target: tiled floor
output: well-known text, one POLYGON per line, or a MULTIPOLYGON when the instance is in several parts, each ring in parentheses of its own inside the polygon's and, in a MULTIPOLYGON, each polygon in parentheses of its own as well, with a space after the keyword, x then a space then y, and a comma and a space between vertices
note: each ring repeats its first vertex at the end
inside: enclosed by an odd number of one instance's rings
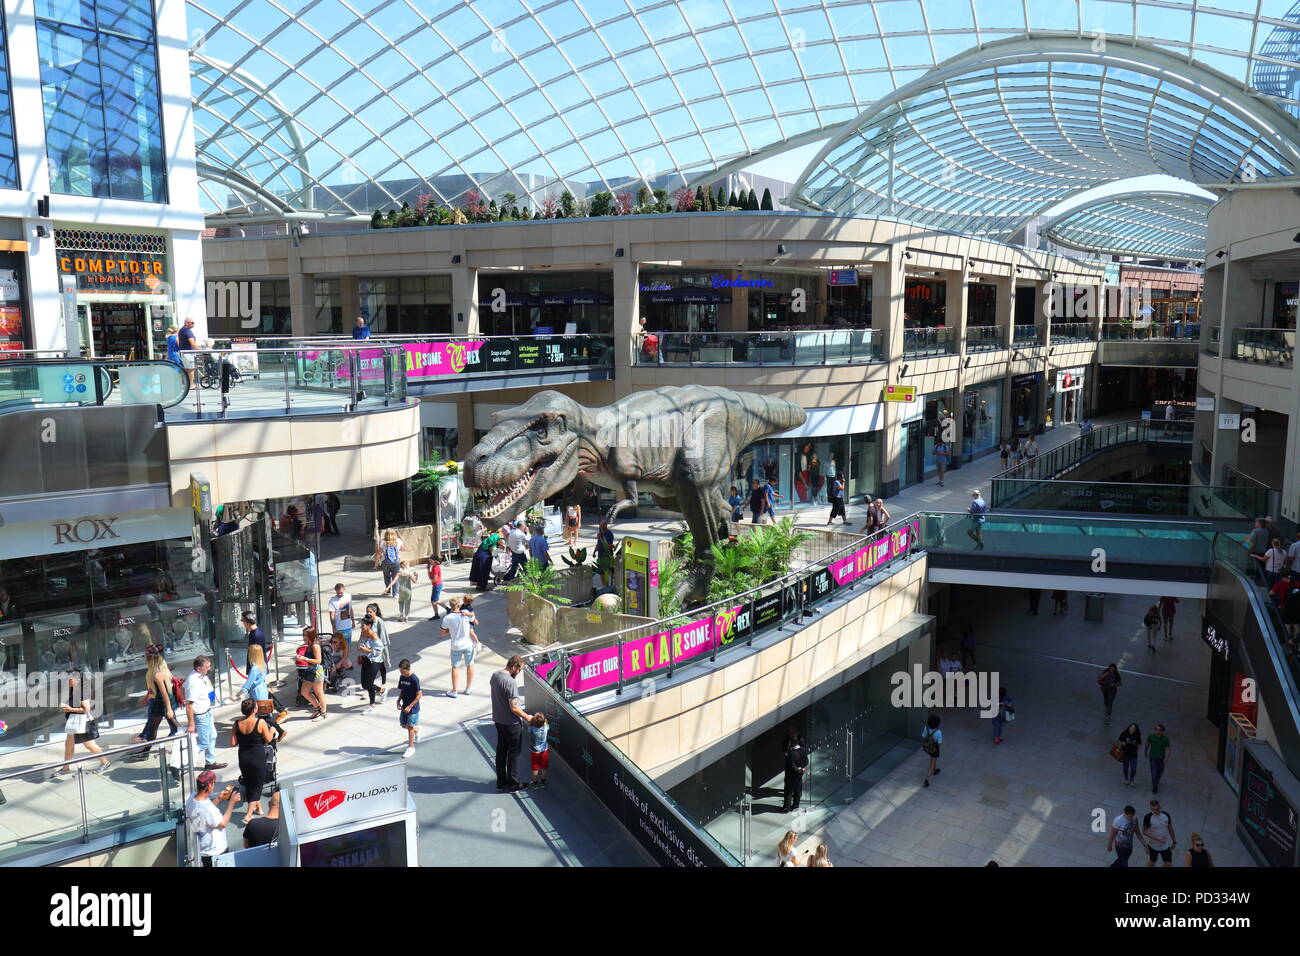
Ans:
MULTIPOLYGON (((1007 725, 1003 745, 992 744, 990 723, 970 711, 942 710, 944 741, 939 774, 928 789, 921 788, 927 759, 919 748, 877 786, 839 814, 819 832, 806 834, 800 846, 810 848, 823 838, 838 865, 983 865, 992 858, 1002 865, 1102 866, 1114 859, 1104 850, 1109 822, 1130 802, 1143 815, 1151 798, 1148 764, 1140 759, 1137 789, 1128 788, 1107 748, 1128 722, 1137 721, 1145 737, 1156 722, 1164 722, 1172 742, 1171 760, 1158 797, 1172 817, 1179 844, 1177 865, 1193 831, 1200 832, 1219 866, 1254 865, 1234 831, 1236 797, 1214 767, 1215 728, 1205 719, 1210 650, 1198 639, 1200 606, 1183 601, 1172 643, 1160 642, 1155 655, 1147 650, 1141 619, 1149 603, 1144 598, 1107 595, 1104 622, 1083 621, 1083 595, 1073 594, 1068 615, 1054 617, 1046 594, 1038 617, 1029 616, 1023 592, 966 587, 955 593, 949 631, 955 637, 969 620, 978 630, 978 668, 995 671, 1017 705, 1017 720, 1007 725), (1124 675, 1111 724, 1105 724, 1096 675, 1113 660, 1124 675)), ((1147 863, 1139 847, 1133 865, 1147 863)))

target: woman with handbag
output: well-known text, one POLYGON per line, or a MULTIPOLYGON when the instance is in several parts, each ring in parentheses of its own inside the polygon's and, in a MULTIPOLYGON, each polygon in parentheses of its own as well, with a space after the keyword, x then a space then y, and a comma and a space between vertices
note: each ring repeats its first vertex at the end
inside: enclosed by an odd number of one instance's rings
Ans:
MULTIPOLYGON (((83 689, 80 672, 73 671, 69 674, 67 702, 62 708, 66 715, 64 749, 64 761, 70 761, 78 743, 83 744, 91 753, 100 754, 102 749, 93 742, 99 735, 88 688, 83 689)), ((89 772, 100 773, 109 766, 109 760, 101 755, 99 766, 89 772)), ((71 767, 66 763, 54 773, 58 777, 71 774, 71 767)))
POLYGON ((257 714, 266 718, 273 728, 283 734, 278 725, 289 716, 288 711, 280 707, 269 691, 264 653, 260 645, 253 644, 248 648, 248 672, 246 681, 239 693, 255 702, 257 714))
POLYGON ((941 772, 937 765, 937 761, 940 755, 943 734, 939 728, 942 719, 936 714, 931 714, 927 720, 927 725, 921 733, 922 745, 923 750, 929 758, 927 770, 923 783, 923 787, 930 787, 930 777, 941 772))
POLYGON ((325 676, 323 663, 324 657, 316 629, 308 626, 303 632, 304 643, 296 659, 296 667, 305 675, 302 695, 312 709, 309 720, 318 721, 326 717, 328 708, 324 695, 324 684, 325 676))
POLYGON ((366 606, 367 617, 374 619, 366 621, 373 631, 375 638, 372 644, 376 649, 370 655, 372 662, 377 666, 379 678, 379 696, 381 700, 386 697, 387 669, 387 653, 389 645, 389 638, 386 624, 378 604, 372 603, 366 606))
POLYGON ((401 564, 400 553, 408 548, 394 530, 390 528, 385 531, 375 553, 375 568, 383 572, 384 590, 388 597, 397 597, 397 581, 400 571, 401 564))
MULTIPOLYGON (((146 648, 146 684, 148 711, 145 727, 141 735, 133 739, 137 742, 149 742, 155 739, 161 721, 165 718, 168 722, 171 735, 175 735, 180 728, 174 712, 182 698, 177 691, 177 680, 170 671, 164 656, 163 645, 153 644, 146 648)), ((125 760, 132 762, 146 760, 149 748, 145 747, 127 756, 125 760)))
POLYGON ((1146 631, 1148 648, 1152 653, 1156 653, 1156 646, 1154 640, 1156 634, 1160 626, 1160 613, 1158 605, 1152 605, 1145 614, 1142 622, 1146 631))
POLYGON ((993 718, 993 739, 995 744, 1001 744, 1003 740, 1003 729, 1006 722, 1011 722, 1015 720, 1015 708, 1007 687, 1001 687, 999 693, 998 712, 993 718))
POLYGON ((1132 723, 1119 735, 1118 743, 1112 746, 1112 755, 1122 762, 1122 770, 1124 781, 1131 787, 1136 787, 1135 780, 1137 767, 1138 749, 1142 742, 1142 735, 1139 727, 1136 723, 1132 723))
POLYGON ((241 705, 241 718, 232 725, 230 745, 238 747, 238 760, 246 807, 246 813, 243 823, 247 824, 254 814, 261 812, 260 801, 268 770, 266 747, 272 740, 273 733, 266 720, 258 715, 256 701, 247 698, 241 705))

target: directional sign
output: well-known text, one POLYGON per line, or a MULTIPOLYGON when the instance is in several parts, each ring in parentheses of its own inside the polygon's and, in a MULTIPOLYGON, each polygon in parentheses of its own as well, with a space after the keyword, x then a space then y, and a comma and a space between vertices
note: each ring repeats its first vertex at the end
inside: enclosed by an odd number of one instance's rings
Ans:
POLYGON ((889 402, 914 403, 917 401, 917 386, 886 385, 884 395, 884 401, 889 402))

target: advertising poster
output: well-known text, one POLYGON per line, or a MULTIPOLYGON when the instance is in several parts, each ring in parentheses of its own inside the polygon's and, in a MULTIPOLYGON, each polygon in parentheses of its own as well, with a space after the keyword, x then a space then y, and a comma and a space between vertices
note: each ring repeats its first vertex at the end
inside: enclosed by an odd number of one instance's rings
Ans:
POLYGON ((1272 867, 1294 867, 1296 862, 1297 813, 1276 785, 1271 776, 1259 763, 1248 747, 1243 754, 1243 773, 1239 799, 1239 821, 1254 844, 1272 867))
POLYGON ((624 540, 623 551, 624 577, 623 582, 623 603, 624 613, 639 616, 647 616, 649 609, 649 565, 650 543, 642 539, 627 536, 624 540))

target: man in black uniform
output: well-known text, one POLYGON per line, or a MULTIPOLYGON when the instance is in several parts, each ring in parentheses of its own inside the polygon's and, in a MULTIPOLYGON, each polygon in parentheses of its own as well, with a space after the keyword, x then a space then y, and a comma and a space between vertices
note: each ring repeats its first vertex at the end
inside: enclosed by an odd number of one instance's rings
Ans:
POLYGON ((792 737, 787 740, 786 751, 783 812, 799 809, 802 793, 803 777, 808 768, 808 758, 806 752, 804 739, 800 737, 792 737))

